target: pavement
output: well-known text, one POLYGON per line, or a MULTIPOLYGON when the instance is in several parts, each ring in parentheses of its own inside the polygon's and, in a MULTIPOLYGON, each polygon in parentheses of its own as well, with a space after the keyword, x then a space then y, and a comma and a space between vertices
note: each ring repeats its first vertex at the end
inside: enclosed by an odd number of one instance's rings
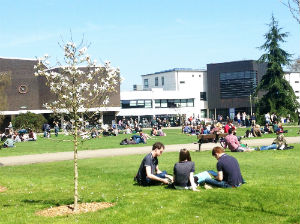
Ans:
MULTIPOLYGON (((70 152, 65 152, 49 153, 17 156, 0 157, 0 166, 12 166, 32 164, 38 163, 53 162, 58 161, 73 160, 74 156, 73 150, 70 152)), ((150 152, 153 146, 143 146, 141 147, 129 147, 108 149, 90 150, 78 151, 78 159, 96 158, 105 157, 122 156, 126 155, 141 154, 146 154, 150 152)), ((262 139, 251 138, 247 139, 242 139, 241 143, 251 146, 258 146, 269 145, 273 142, 274 138, 266 138, 262 139)), ((198 144, 193 143, 189 144, 166 145, 165 152, 179 152, 181 148, 186 148, 191 151, 195 151, 198 150, 198 144)), ((213 147, 220 145, 219 143, 204 143, 201 147, 201 151, 212 150, 213 147)), ((287 143, 290 144, 296 143, 300 143, 300 136, 295 137, 286 137, 287 143)))

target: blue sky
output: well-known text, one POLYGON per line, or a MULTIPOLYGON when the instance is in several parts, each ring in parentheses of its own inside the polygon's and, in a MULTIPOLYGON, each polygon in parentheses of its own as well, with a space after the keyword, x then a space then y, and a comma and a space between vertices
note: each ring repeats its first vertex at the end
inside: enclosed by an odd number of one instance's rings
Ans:
POLYGON ((99 61, 110 60, 114 66, 118 66, 121 71, 121 76, 125 79, 122 84, 122 90, 131 90, 133 84, 141 84, 141 75, 173 68, 206 68, 206 64, 248 59, 258 59, 263 52, 256 48, 264 43, 264 35, 268 30, 267 24, 270 23, 272 12, 285 32, 289 32, 289 36, 282 47, 296 58, 300 56, 300 26, 292 17, 288 9, 277 0, 152 0, 112 0, 108 1, 98 0, 24 0, 7 1, 1 0, 0 27, 0 57, 27 58, 34 58, 47 54, 51 56, 53 61, 62 57, 62 51, 57 43, 62 40, 69 40, 71 29, 74 42, 79 42, 84 34, 86 41, 91 43, 88 51, 91 56, 99 61))

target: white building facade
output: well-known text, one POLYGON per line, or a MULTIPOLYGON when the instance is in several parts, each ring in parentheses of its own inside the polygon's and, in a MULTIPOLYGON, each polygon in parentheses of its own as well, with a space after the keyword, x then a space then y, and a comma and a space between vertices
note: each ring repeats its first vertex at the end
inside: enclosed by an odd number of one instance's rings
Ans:
POLYGON ((203 119, 207 118, 208 115, 206 75, 207 75, 206 70, 188 69, 183 69, 174 68, 176 69, 167 70, 146 75, 142 75, 143 91, 129 91, 121 92, 121 106, 122 108, 118 116, 136 116, 141 117, 152 116, 165 116, 163 115, 174 116, 183 115, 187 117, 193 117, 203 119))
MULTIPOLYGON (((291 71, 289 72, 285 72, 285 79, 289 82, 295 93, 297 99, 300 105, 300 72, 296 71, 291 71)), ((299 113, 300 112, 300 108, 298 108, 299 113)))

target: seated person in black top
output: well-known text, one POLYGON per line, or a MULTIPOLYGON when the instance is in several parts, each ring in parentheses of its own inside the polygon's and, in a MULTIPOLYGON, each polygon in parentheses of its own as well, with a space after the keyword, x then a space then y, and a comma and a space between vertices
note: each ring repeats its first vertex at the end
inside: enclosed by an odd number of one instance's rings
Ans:
POLYGON ((174 165, 174 187, 177 189, 191 189, 194 191, 200 191, 195 188, 197 187, 194 181, 195 164, 191 161, 191 157, 189 151, 186 149, 181 149, 179 155, 179 162, 174 165))
POLYGON ((158 167, 158 161, 157 157, 161 155, 162 154, 165 147, 162 143, 158 142, 156 142, 152 147, 152 151, 147 155, 146 155, 142 161, 137 174, 135 178, 139 185, 146 186, 153 185, 161 183, 166 184, 168 184, 173 181, 173 177, 169 175, 168 175, 166 171, 160 171, 158 167))
POLYGON ((214 179, 206 179, 205 182, 205 188, 209 188, 212 186, 224 188, 228 188, 237 187, 244 183, 238 162, 235 158, 224 153, 224 149, 219 146, 217 146, 213 148, 212 152, 212 156, 213 156, 218 160, 217 165, 217 177, 214 179))

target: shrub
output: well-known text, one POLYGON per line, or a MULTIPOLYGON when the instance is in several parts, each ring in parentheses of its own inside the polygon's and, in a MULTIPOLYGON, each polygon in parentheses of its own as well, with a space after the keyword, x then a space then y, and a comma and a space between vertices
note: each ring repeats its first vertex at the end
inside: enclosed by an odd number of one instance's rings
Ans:
POLYGON ((13 121, 13 125, 15 129, 31 129, 37 132, 42 130, 42 128, 43 124, 47 122, 47 121, 44 116, 40 114, 36 114, 29 112, 25 113, 27 114, 21 114, 16 117, 13 121))

